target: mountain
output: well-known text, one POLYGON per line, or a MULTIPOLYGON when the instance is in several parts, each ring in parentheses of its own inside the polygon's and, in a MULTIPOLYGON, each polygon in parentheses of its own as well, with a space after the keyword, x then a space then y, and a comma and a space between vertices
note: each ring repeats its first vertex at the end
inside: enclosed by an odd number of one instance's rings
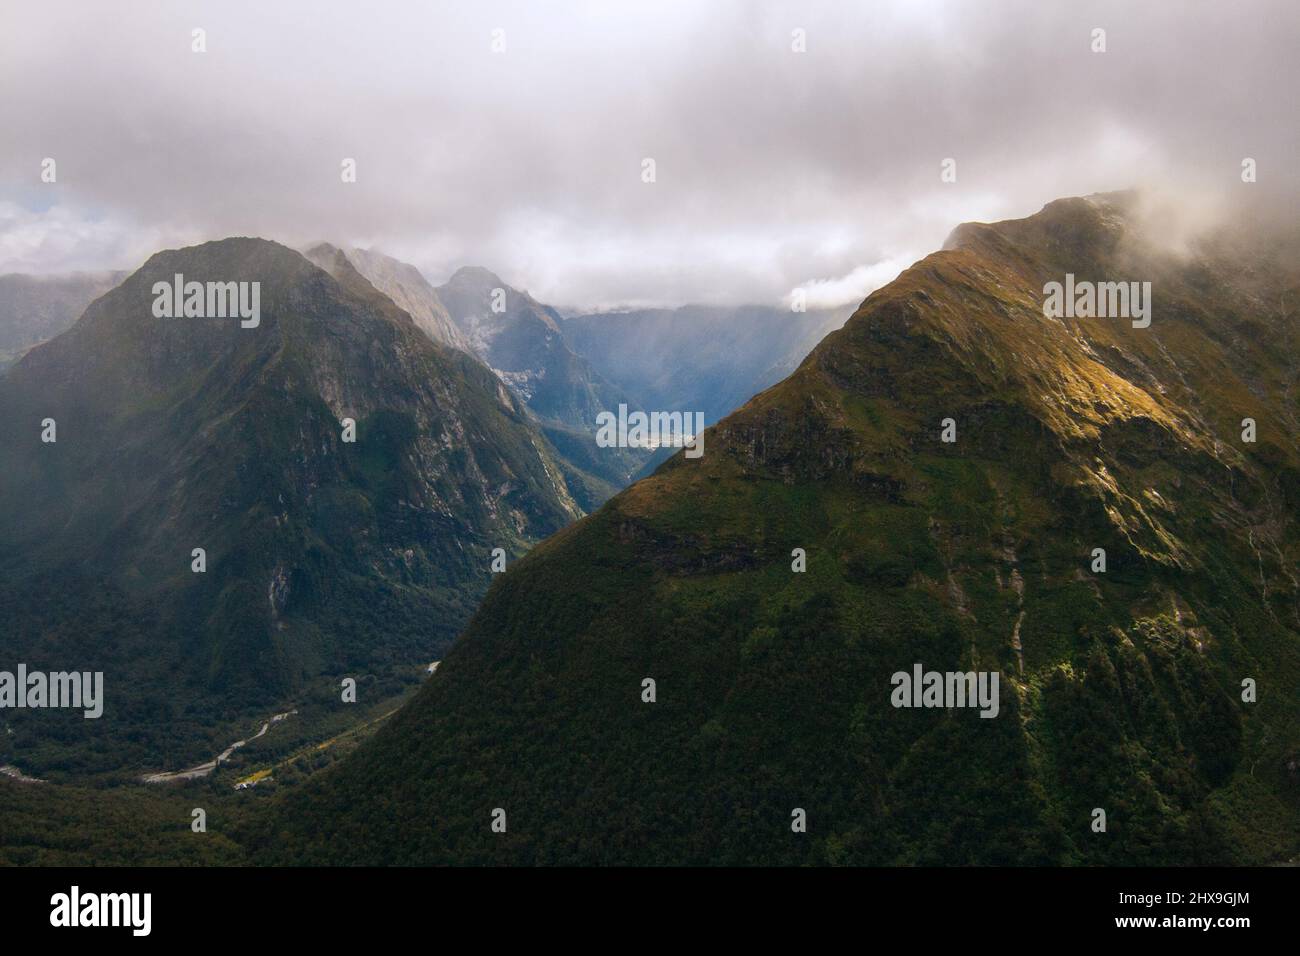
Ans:
MULTIPOLYGON (((375 251, 350 248, 342 252, 349 264, 377 289, 408 314, 419 328, 435 342, 468 351, 469 345, 459 328, 452 320, 434 288, 416 267, 375 251)), ((307 258, 328 271, 327 263, 332 263, 340 250, 322 242, 303 252, 307 258)))
MULTIPOLYGON (((566 317, 561 327, 568 345, 624 390, 639 397, 650 409, 702 412, 706 423, 713 424, 756 394, 787 377, 822 338, 842 326, 852 311, 851 307, 803 312, 758 305, 727 307, 692 305, 675 308, 587 314, 566 317)), ((655 450, 632 478, 636 480, 651 474, 674 453, 670 446, 655 450)))
POLYGON ((34 669, 104 671, 107 703, 103 719, 59 726, 50 714, 5 713, 18 735, 5 740, 29 772, 68 769, 70 757, 47 748, 56 737, 80 749, 78 769, 115 768, 164 757, 169 765, 192 758, 217 722, 280 703, 306 688, 434 660, 461 629, 490 580, 491 552, 499 547, 512 557, 582 514, 565 484, 557 456, 516 397, 475 358, 436 343, 342 258, 329 275, 289 248, 259 239, 234 238, 161 253, 92 305, 70 330, 28 353, 0 382, 0 623, 9 657, 34 669), (260 318, 155 318, 155 282, 167 288, 178 273, 190 281, 260 283, 260 318), (191 569, 196 547, 206 550, 204 573, 191 569), (42 442, 45 419, 54 419, 56 442, 42 442), (345 418, 355 423, 354 442, 345 437, 345 418))
POLYGON ((568 348, 561 330, 558 311, 507 285, 494 273, 479 267, 461 268, 436 292, 474 351, 517 393, 542 423, 547 436, 576 470, 570 483, 586 485, 589 505, 599 504, 628 482, 648 457, 647 450, 632 448, 603 448, 596 446, 597 416, 606 411, 616 412, 621 403, 635 410, 644 406, 604 378, 591 364, 568 348))
POLYGON ((560 329, 561 318, 555 310, 514 289, 486 269, 471 266, 459 270, 436 291, 476 352, 511 385, 542 419, 594 432, 597 414, 629 399, 567 347, 560 329), (494 311, 494 297, 501 311, 494 311))
POLYGON ((481 359, 525 402, 559 455, 558 461, 569 489, 583 510, 593 510, 627 484, 651 457, 642 449, 601 448, 595 442, 597 414, 631 401, 567 348, 558 333, 558 312, 509 287, 488 270, 473 268, 460 269, 448 284, 435 290, 415 267, 379 253, 319 243, 303 252, 308 259, 332 274, 344 262, 405 310, 434 341, 467 351, 481 359), (503 312, 492 311, 493 293, 500 288, 503 312), (443 295, 455 310, 455 321, 443 301, 443 295))
POLYGON ((658 309, 576 315, 565 318, 560 328, 570 348, 630 394, 636 394, 649 409, 702 411, 711 425, 755 395, 789 375, 817 343, 848 320, 852 308, 801 312, 766 306, 719 307, 692 305, 673 309, 658 309))
POLYGON ((1252 229, 1224 231, 1179 254, 1156 244, 1134 196, 1112 194, 1053 202, 1026 220, 960 226, 947 245, 875 292, 787 378, 708 430, 701 459, 680 456, 539 546, 494 583, 469 627, 416 697, 352 757, 249 829, 247 843, 262 859, 303 863, 1118 864, 1264 863, 1300 852, 1300 470, 1297 350, 1300 244, 1273 242, 1252 229), (1143 329, 1126 318, 1053 318, 1043 311, 1049 282, 1150 281, 1152 323, 1143 329), (999 675, 999 709, 896 706, 897 677, 916 670, 999 675), (1255 442, 1243 441, 1243 418, 1256 422, 1255 442), (506 812, 507 832, 492 831, 496 809, 506 812))
POLYGON ((0 277, 0 372, 33 346, 63 331, 71 326, 89 303, 119 283, 127 274, 122 272, 77 272, 53 275, 6 274, 0 277))

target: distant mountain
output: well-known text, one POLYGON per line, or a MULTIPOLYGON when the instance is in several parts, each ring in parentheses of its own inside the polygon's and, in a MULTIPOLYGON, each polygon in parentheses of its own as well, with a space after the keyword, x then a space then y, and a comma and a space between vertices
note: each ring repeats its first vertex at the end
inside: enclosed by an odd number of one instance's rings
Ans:
POLYGON ((116 285, 126 276, 125 272, 77 272, 52 275, 7 274, 0 277, 0 372, 33 346, 54 336, 71 326, 90 303, 116 285))
POLYGON ((757 393, 787 377, 820 340, 843 325, 854 309, 815 310, 801 313, 782 308, 759 306, 719 307, 692 305, 676 308, 576 315, 564 319, 560 328, 568 345, 626 391, 637 396, 650 409, 702 411, 710 425, 730 413, 757 393))
MULTIPOLYGON (((459 328, 452 320, 434 288, 416 267, 375 251, 350 248, 342 251, 350 264, 377 289, 410 315, 417 326, 435 342, 468 351, 469 345, 459 328)), ((309 259, 324 268, 324 263, 332 262, 339 251, 336 247, 322 243, 303 252, 309 259)))
POLYGON ((1027 220, 961 226, 947 245, 875 292, 790 375, 708 430, 702 459, 679 457, 520 560, 489 593, 468 629, 418 696, 347 761, 253 827, 248 843, 259 859, 304 863, 1115 864, 1267 863, 1300 853, 1300 396, 1300 249, 1245 230, 1217 236, 1180 256, 1151 243, 1127 194, 1055 201, 1027 220), (1045 315, 1050 282, 1151 282, 1152 321, 1045 315), (918 670, 1000 676, 996 716, 974 707, 900 706, 898 677, 918 670), (507 816, 506 833, 490 827, 497 807, 507 816))
MULTIPOLYGON (((509 286, 493 273, 480 267, 461 268, 436 292, 474 350, 526 403, 542 423, 550 440, 587 479, 590 503, 597 505, 628 483, 649 455, 643 449, 601 448, 596 445, 597 417, 603 411, 616 412, 620 403, 635 409, 644 405, 607 380, 587 360, 575 354, 564 341, 558 311, 509 286)), ((574 484, 583 479, 574 475, 574 484)))
POLYGON ((520 394, 540 418, 595 432, 597 414, 629 399, 568 348, 561 333, 559 312, 512 288, 486 269, 474 267, 459 269, 446 284, 437 288, 438 294, 476 352, 520 394), (494 298, 502 311, 494 311, 494 298))
POLYGON ((72 329, 28 353, 0 383, 0 621, 8 658, 37 668, 105 671, 105 718, 65 727, 6 711, 19 735, 5 739, 31 772, 71 766, 66 756, 48 749, 54 736, 80 747, 86 768, 127 766, 140 759, 186 761, 212 722, 278 702, 322 675, 359 675, 438 657, 463 626, 491 579, 491 552, 499 547, 513 557, 582 514, 566 485, 557 455, 515 396, 475 358, 434 342, 343 258, 329 275, 283 245, 256 239, 230 239, 159 254, 89 308, 72 329), (260 283, 260 323, 246 329, 238 318, 155 318, 153 284, 169 285, 178 273, 188 280, 260 283), (196 547, 206 550, 206 572, 191 570, 196 547), (56 442, 42 442, 45 420, 54 419, 56 442), (345 441, 343 419, 355 422, 355 442, 345 441))
MULTIPOLYGON (((852 312, 851 307, 803 312, 757 305, 730 307, 690 305, 674 309, 657 309, 575 315, 566 318, 560 327, 569 346, 629 393, 639 396, 645 407, 657 410, 703 412, 705 423, 712 424, 791 373, 821 339, 842 326, 852 312)), ((648 476, 673 455, 672 447, 656 450, 643 464, 632 480, 648 476)))

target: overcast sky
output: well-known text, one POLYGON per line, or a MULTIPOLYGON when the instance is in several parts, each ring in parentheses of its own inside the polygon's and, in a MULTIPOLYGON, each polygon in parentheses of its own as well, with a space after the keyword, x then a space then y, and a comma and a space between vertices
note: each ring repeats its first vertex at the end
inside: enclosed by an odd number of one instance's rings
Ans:
POLYGON ((232 235, 259 235, 297 246, 317 239, 376 248, 417 264, 437 284, 462 264, 481 264, 558 307, 778 301, 798 284, 815 289, 817 301, 852 301, 941 243, 955 223, 1027 215, 1056 197, 1144 185, 1230 205, 1246 193, 1294 196, 1300 3, 1279 2, 860 2, 468 2, 353 2, 5 0, 0 15, 0 272, 137 267, 155 249, 232 235), (1241 184, 1241 158, 1257 160, 1259 183, 1241 184), (341 182, 342 159, 356 159, 356 183, 341 182), (40 181, 44 158, 56 160, 57 182, 40 181), (940 182, 945 158, 956 159, 956 183, 940 182), (206 30, 206 53, 192 53, 194 28, 206 30), (1093 53, 1093 28, 1105 29, 1106 53, 1093 53), (656 182, 643 182, 643 159, 654 158, 656 182), (806 53, 792 51, 794 30, 804 30, 806 53))

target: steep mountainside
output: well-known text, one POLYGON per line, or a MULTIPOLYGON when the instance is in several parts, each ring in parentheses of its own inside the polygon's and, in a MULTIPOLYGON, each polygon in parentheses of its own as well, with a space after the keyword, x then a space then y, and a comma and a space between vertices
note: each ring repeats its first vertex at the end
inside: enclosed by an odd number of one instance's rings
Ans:
POLYGON ((47 276, 12 274, 0 276, 0 372, 33 346, 60 333, 72 325, 89 303, 119 283, 127 274, 120 272, 80 272, 47 276))
POLYGON ((474 350, 527 404, 543 424, 549 438, 581 474, 572 476, 575 486, 585 477, 590 500, 598 504, 627 483, 649 455, 643 449, 601 448, 596 445, 597 417, 603 411, 616 412, 620 402, 635 410, 643 406, 605 378, 565 343, 560 327, 561 318, 554 309, 509 286, 485 268, 461 268, 436 292, 474 350))
POLYGON ((357 675, 435 658, 460 630, 489 581, 492 548, 515 555, 581 514, 564 482, 556 455, 514 396, 479 361, 434 343, 344 260, 331 276, 284 246, 257 239, 230 239, 155 255, 125 282, 93 304, 71 330, 31 352, 0 381, 0 623, 8 659, 36 668, 105 671, 105 717, 58 726, 53 714, 6 713, 17 733, 4 741, 29 772, 68 766, 47 747, 62 737, 95 766, 120 767, 162 755, 172 764, 192 759, 196 739, 218 720, 277 703, 320 675, 357 675), (260 323, 242 328, 240 318, 155 318, 153 289, 181 273, 187 281, 260 282, 260 323), (206 551, 204 573, 191 569, 196 547, 206 551), (42 441, 46 419, 54 419, 55 442, 42 441), (84 756, 86 734, 98 740, 96 756, 84 756), (355 441, 346 440, 343 419, 355 422, 355 441))
POLYGON ((248 836, 256 853, 303 862, 1044 863, 1137 864, 1271 861, 1300 854, 1300 534, 1298 249, 1242 233, 1221 236, 1180 257, 1149 247, 1130 195, 1056 201, 1028 220, 961 226, 948 244, 876 292, 787 378, 708 431, 702 459, 675 459, 536 549, 494 584, 466 633, 412 703, 352 758, 248 836), (1082 281, 1151 281, 1153 322, 1044 316, 1044 285, 1070 273, 1082 281), (991 720, 971 708, 896 708, 892 675, 923 670, 998 672, 1001 706, 991 720), (1243 417, 1256 420, 1257 441, 1243 442, 1243 417), (506 811, 507 833, 492 832, 495 809, 506 811), (1243 700, 1243 681, 1255 681, 1257 700, 1243 700), (644 679, 654 679, 655 703, 644 702, 644 679))

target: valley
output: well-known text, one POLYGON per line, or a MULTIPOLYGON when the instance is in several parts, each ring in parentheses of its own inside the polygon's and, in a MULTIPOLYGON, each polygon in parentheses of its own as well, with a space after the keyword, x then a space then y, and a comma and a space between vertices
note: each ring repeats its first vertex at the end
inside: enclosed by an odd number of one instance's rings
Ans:
MULTIPOLYGON (((75 808, 96 794, 122 807, 147 807, 159 834, 183 834, 190 802, 200 796, 242 818, 245 809, 305 783, 367 739, 413 695, 423 677, 412 663, 445 648, 489 582, 489 542, 519 556, 546 529, 518 531, 535 519, 555 530, 624 487, 654 449, 599 442, 600 421, 615 408, 640 407, 571 352, 561 332, 566 319, 483 270, 462 270, 443 288, 433 286, 413 267, 378 253, 317 243, 303 255, 331 278, 325 285, 295 253, 269 242, 232 240, 158 256, 136 275, 115 274, 79 323, 66 314, 48 327, 58 336, 0 384, 9 409, 38 408, 61 428, 51 448, 10 430, 3 464, 6 501, 27 500, 32 507, 0 513, 0 528, 14 558, 0 600, 11 651, 34 661, 88 660, 107 671, 107 718, 92 729, 56 711, 45 716, 6 710, 0 752, 10 786, 0 780, 0 803, 15 821, 34 811, 27 788, 40 785, 44 800, 75 808), (485 433, 500 448, 514 427, 525 437, 505 471, 532 517, 516 510, 501 533, 457 530, 465 494, 434 474, 405 474, 401 459, 441 430, 481 460, 485 433), (439 406, 450 393, 473 415, 506 416, 486 430, 462 420, 439 425, 439 411, 405 411, 418 385, 403 366, 361 365, 328 347, 329 325, 339 313, 382 334, 403 365, 410 349, 432 364, 439 406), (358 420, 361 458, 355 467, 310 448, 331 432, 321 400, 336 421, 358 420), (210 287, 180 277, 242 274, 232 300, 209 309, 210 287), (292 415, 307 414, 314 438, 304 443, 301 424, 276 423, 272 404, 300 390, 292 415), (375 532, 393 540, 380 562, 361 569, 357 547, 375 532), (588 397, 566 407, 529 382, 558 383, 557 375, 575 378, 568 391, 588 397), (337 683, 347 674, 361 678, 361 706, 340 704, 337 683), (118 449, 148 448, 147 467, 127 463, 118 449), (497 324, 490 301, 498 288, 510 304, 497 324), (465 565, 466 548, 482 547, 477 573, 465 565), (59 597, 33 601, 28 596, 57 582, 59 597), (159 546, 176 549, 175 563, 159 562, 159 546), (442 582, 448 559, 459 597, 442 582), (218 473, 224 476, 203 495, 195 491, 218 473), (92 571, 112 553, 109 576, 92 571), (190 544, 201 541, 203 557, 192 561, 190 544), (257 446, 231 457, 252 436, 257 446)), ((699 388, 721 375, 716 358, 689 377, 699 388)), ((168 839, 169 849, 155 862, 203 860, 168 839)), ((488 498, 481 517, 490 525, 501 508, 488 498)), ((754 365, 780 364, 760 351, 754 365)))
POLYGON ((863 925, 968 949, 982 939, 1210 940, 1231 947, 1295 934, 1288 877, 1300 861, 1300 130, 1294 118, 1300 2, 995 0, 544 3, 309 0, 187 4, 45 0, 5 5, 0 25, 0 868, 5 941, 23 951, 63 944, 193 946, 215 920, 228 947, 367 948, 395 930, 439 940, 453 924, 525 932, 585 908, 637 936, 646 922, 721 927, 711 889, 721 881, 747 892, 757 939, 863 925), (624 885, 633 878, 668 891, 667 914, 624 885))
POLYGON ((0 746, 0 860, 179 863, 413 863, 1058 864, 1278 862, 1300 853, 1297 771, 1297 496, 1294 247, 1225 231, 1182 259, 1149 243, 1130 193, 1056 201, 1028 219, 958 226, 946 245, 870 296, 851 318, 820 313, 740 355, 725 330, 779 325, 778 312, 682 310, 626 317, 565 316, 481 269, 461 270, 440 288, 397 259, 321 244, 302 254, 267 240, 228 240, 160 254, 4 375, 3 469, 5 566, 0 613, 24 664, 56 670, 68 660, 106 673, 104 718, 7 711, 0 746), (151 314, 154 282, 214 273, 261 284, 257 323, 151 314), (1141 322, 1044 309, 1053 276, 1153 275, 1141 322), (629 422, 700 416, 687 449, 599 439, 615 410, 629 422), (1101 803, 1113 828, 1107 841, 1089 839, 1085 819, 1101 803), (508 801, 512 826, 496 840, 480 817, 508 801), (679 377, 646 378, 671 339, 679 377), (807 840, 781 836, 794 806, 812 823, 807 840), (58 442, 42 443, 32 421, 58 420, 58 442), (47 806, 61 807, 61 828, 41 831, 47 806), (889 705, 899 674, 918 685, 889 705), (202 835, 189 829, 195 806, 211 821, 202 835))
POLYGON ((268 721, 264 722, 258 732, 249 738, 236 741, 211 760, 181 771, 147 773, 141 777, 142 782, 149 784, 163 784, 200 779, 209 775, 230 758, 235 751, 245 746, 252 740, 257 740, 266 734, 272 725, 294 715, 297 711, 288 711, 271 717, 268 721))

